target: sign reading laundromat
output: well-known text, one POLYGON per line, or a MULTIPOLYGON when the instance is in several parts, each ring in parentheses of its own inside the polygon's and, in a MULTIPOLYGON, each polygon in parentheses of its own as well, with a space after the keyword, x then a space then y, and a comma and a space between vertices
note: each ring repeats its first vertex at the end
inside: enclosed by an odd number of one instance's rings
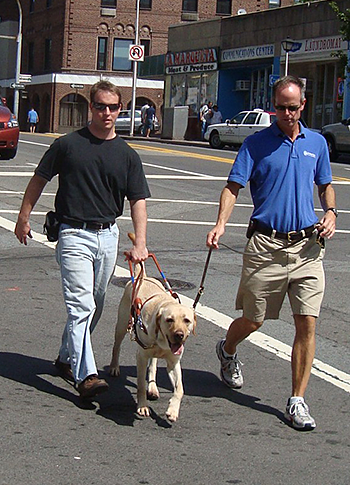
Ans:
POLYGON ((190 51, 175 52, 175 53, 170 52, 166 54, 165 63, 165 74, 174 74, 191 73, 217 70, 217 54, 215 48, 207 48, 205 49, 201 49, 190 51))
POLYGON ((274 45, 272 44, 270 45, 263 45, 243 47, 224 50, 221 53, 221 62, 231 62, 263 58, 270 57, 274 57, 274 45))

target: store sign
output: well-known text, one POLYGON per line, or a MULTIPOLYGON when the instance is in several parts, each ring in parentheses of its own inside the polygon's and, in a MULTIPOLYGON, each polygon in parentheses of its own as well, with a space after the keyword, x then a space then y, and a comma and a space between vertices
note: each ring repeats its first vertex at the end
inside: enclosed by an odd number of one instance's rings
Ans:
POLYGON ((223 50, 221 54, 221 62, 231 62, 248 60, 264 58, 270 57, 274 57, 274 46, 272 43, 271 45, 267 45, 251 46, 231 49, 223 50))
POLYGON ((167 53, 165 60, 165 74, 176 74, 200 72, 217 70, 217 56, 216 49, 212 48, 208 48, 206 49, 200 49, 192 51, 187 51, 172 53, 167 53))
MULTIPOLYGON (((311 39, 304 39, 297 42, 299 48, 290 52, 290 60, 303 57, 303 58, 322 59, 326 59, 332 56, 332 53, 339 51, 346 51, 348 46, 346 40, 345 42, 339 34, 334 36, 311 39)), ((286 54, 282 53, 282 58, 284 58, 286 54)))

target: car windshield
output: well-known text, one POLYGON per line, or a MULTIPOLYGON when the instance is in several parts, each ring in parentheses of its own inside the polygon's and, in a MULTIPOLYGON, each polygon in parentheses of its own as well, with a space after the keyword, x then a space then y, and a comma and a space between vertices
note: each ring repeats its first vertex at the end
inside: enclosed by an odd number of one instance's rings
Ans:
POLYGON ((234 116, 230 121, 231 124, 238 124, 242 123, 243 118, 245 117, 247 113, 245 112, 241 112, 234 116))

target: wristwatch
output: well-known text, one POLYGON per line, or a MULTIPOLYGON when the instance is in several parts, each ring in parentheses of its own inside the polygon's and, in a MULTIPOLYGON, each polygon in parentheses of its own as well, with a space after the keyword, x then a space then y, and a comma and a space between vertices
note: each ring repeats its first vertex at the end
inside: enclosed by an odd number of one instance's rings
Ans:
POLYGON ((338 217, 338 212, 336 208, 332 207, 331 207, 327 209, 326 212, 331 211, 333 212, 336 217, 338 217))

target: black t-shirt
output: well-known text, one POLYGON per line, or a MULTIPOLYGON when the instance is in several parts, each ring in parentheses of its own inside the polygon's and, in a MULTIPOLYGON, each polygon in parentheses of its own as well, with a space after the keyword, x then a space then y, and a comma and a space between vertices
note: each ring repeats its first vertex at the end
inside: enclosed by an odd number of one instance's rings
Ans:
POLYGON ((89 129, 87 127, 57 139, 53 143, 44 155, 35 171, 36 174, 50 181, 55 175, 59 174, 59 185, 55 201, 55 210, 59 215, 87 222, 110 222, 123 213, 124 201, 125 197, 129 200, 137 200, 150 197, 150 193, 140 158, 136 152, 123 140, 118 136, 110 140, 99 139, 92 135, 89 129))

